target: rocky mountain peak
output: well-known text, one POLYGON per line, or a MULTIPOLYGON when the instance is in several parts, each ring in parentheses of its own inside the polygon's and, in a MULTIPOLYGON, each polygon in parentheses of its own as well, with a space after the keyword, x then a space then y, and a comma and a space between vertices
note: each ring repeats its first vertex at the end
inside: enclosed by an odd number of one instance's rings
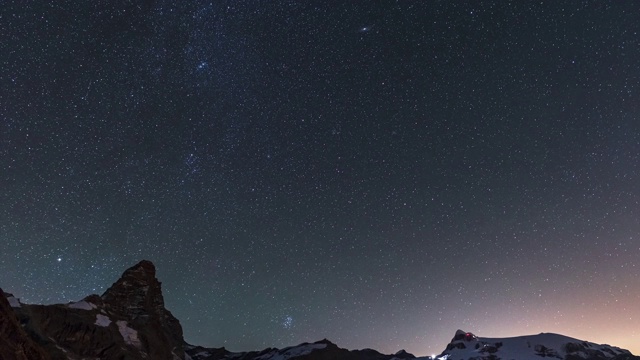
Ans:
POLYGON ((415 357, 414 355, 410 353, 403 349, 402 349, 395 353, 394 357, 400 359, 414 359, 415 357))
POLYGON ((113 312, 134 319, 142 316, 161 313, 164 309, 164 301, 161 288, 161 284, 156 277, 156 270, 154 265, 151 261, 143 260, 126 270, 118 280, 101 296, 106 306, 113 312))
POLYGON ((460 340, 465 340, 463 341, 469 342, 475 340, 477 340, 477 336, 470 332, 467 332, 461 329, 457 330, 452 341, 453 342, 460 340))
POLYGON ((161 283, 156 277, 155 265, 151 261, 143 260, 123 272, 122 276, 101 296, 105 310, 110 314, 127 319, 134 328, 147 328, 159 330, 153 336, 159 344, 170 345, 171 350, 177 353, 183 352, 182 347, 184 341, 182 328, 178 320, 165 308, 162 292, 161 283))

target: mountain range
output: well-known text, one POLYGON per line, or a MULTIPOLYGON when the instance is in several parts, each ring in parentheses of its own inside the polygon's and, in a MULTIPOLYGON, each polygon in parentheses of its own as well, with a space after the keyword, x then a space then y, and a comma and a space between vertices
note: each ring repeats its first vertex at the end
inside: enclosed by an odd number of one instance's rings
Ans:
MULTIPOLYGON (((160 283, 156 277, 156 269, 152 262, 144 260, 125 271, 119 279, 101 295, 90 295, 77 302, 48 305, 24 304, 11 294, 0 290, 0 360, 77 360, 99 359, 140 360, 144 359, 163 360, 394 360, 426 360, 432 357, 417 357, 402 350, 395 354, 383 354, 373 349, 353 350, 343 349, 326 339, 312 343, 306 343, 281 349, 270 348, 259 351, 243 352, 231 352, 223 348, 208 348, 189 344, 184 341, 181 323, 165 307, 160 283)), ((436 359, 443 360, 537 360, 544 358, 571 360, 640 360, 639 356, 632 355, 629 351, 612 346, 592 343, 557 334, 546 333, 508 338, 486 338, 478 337, 472 333, 458 330, 450 342, 436 359)))

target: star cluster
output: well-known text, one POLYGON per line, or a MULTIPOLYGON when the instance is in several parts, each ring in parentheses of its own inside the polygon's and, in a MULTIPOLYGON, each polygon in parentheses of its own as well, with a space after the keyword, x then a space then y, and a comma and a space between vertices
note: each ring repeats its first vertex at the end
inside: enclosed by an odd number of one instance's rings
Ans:
POLYGON ((0 286, 28 303, 66 302, 104 291, 127 268, 143 258, 156 263, 167 306, 182 323, 187 342, 239 350, 279 347, 327 338, 346 348, 375 348, 391 354, 402 348, 420 355, 440 352, 459 327, 487 337, 549 332, 625 347, 638 354, 640 339, 640 140, 640 5, 634 2, 560 1, 520 2, 387 1, 372 3, 333 1, 128 1, 90 2, 62 1, 4 1, 0 12, 0 286))

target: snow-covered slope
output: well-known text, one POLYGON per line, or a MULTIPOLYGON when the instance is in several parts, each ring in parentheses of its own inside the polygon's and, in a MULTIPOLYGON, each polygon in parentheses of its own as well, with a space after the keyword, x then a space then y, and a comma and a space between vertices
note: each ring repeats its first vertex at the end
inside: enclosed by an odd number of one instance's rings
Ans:
POLYGON ((515 360, 540 360, 544 358, 570 360, 588 360, 629 359, 635 358, 629 351, 607 345, 602 345, 580 340, 557 334, 550 333, 506 338, 487 338, 477 337, 471 333, 458 330, 446 349, 437 359, 446 360, 486 360, 490 359, 515 360))

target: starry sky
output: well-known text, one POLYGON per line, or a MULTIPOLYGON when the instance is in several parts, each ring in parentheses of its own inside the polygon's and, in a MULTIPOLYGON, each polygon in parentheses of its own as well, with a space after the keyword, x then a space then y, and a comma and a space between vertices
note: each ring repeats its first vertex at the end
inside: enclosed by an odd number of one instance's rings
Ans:
POLYGON ((421 356, 441 352, 458 328, 491 338, 553 331, 593 342, 614 344, 640 354, 640 75, 640 3, 633 1, 255 1, 251 0, 7 1, 0 3, 0 286, 28 303, 63 303, 105 291, 126 269, 144 258, 155 262, 168 309, 181 321, 187 342, 237 351, 287 346, 327 338, 345 348, 374 348, 390 354, 403 349, 421 356))

